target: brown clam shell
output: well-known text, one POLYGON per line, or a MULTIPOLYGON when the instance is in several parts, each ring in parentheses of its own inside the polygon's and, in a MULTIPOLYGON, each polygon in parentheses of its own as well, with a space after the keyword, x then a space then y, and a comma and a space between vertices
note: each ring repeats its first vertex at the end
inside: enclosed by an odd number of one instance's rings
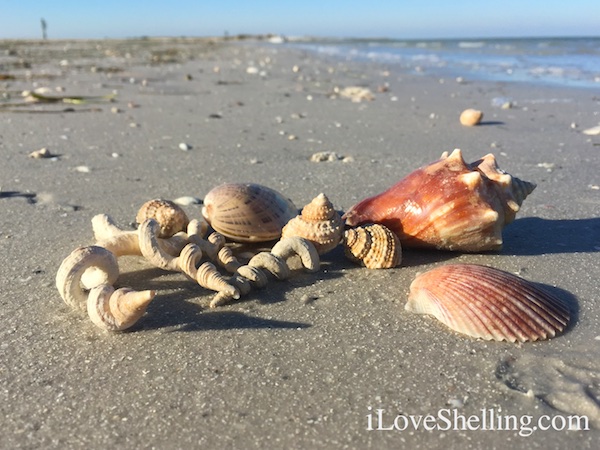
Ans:
POLYGON ((153 199, 143 204, 138 211, 135 221, 139 224, 150 218, 154 219, 160 224, 160 230, 158 236, 162 238, 168 238, 181 231, 185 230, 189 222, 189 220, 184 210, 178 205, 170 200, 158 199, 153 199))
POLYGON ((321 193, 302 209, 301 214, 291 219, 284 227, 282 231, 282 238, 293 236, 301 237, 311 241, 314 245, 320 255, 324 254, 336 247, 341 242, 343 231, 343 222, 339 214, 335 209, 325 194, 321 193))
POLYGON ((345 254, 349 259, 370 269, 378 269, 393 268, 400 264, 402 255, 400 242, 395 234, 386 227, 380 224, 373 224, 345 230, 343 241, 342 240, 345 254))
POLYGON ((237 242, 261 242, 274 240, 280 237, 283 226, 293 217, 297 215, 297 209, 291 201, 278 192, 265 186, 255 184, 227 183, 214 188, 204 197, 202 214, 214 229, 225 236, 237 242))
POLYGON ((412 283, 405 309, 412 312, 432 315, 455 331, 474 337, 489 340, 520 342, 549 339, 564 330, 570 319, 569 307, 562 301, 536 285, 513 274, 490 267, 470 264, 454 264, 440 267, 418 275, 412 283))
POLYGON ((349 227, 367 223, 382 223, 397 234, 404 247, 427 247, 448 250, 474 252, 500 249, 502 245, 502 228, 513 220, 523 201, 534 189, 536 185, 516 178, 499 169, 494 156, 490 154, 471 164, 465 163, 460 150, 456 149, 449 155, 445 152, 440 160, 414 171, 383 193, 365 199, 348 210, 343 217, 349 227))

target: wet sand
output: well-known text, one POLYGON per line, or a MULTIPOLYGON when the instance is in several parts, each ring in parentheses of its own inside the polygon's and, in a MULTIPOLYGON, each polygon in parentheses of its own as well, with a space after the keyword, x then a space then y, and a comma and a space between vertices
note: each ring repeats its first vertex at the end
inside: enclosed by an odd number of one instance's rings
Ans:
MULTIPOLYGON (((589 90, 438 78, 433 74, 408 74, 397 68, 326 59, 262 42, 148 39, 124 41, 2 42, 0 56, 2 102, 0 106, 0 197, 1 307, 0 448, 422 448, 595 448, 600 424, 600 318, 597 301, 600 266, 600 137, 581 132, 600 123, 600 98, 589 90), (75 247, 93 244, 90 218, 104 212, 129 229, 139 205, 152 198, 203 197, 213 186, 232 181, 261 183, 282 192, 300 207, 323 191, 340 211, 387 188, 407 174, 458 147, 469 163, 492 151, 505 171, 538 184, 506 231, 501 252, 474 254, 405 250, 401 268, 379 271, 363 269, 346 260, 340 248, 325 256, 319 274, 296 273, 288 282, 271 281, 266 289, 253 291, 239 302, 209 310, 212 293, 175 274, 153 268, 140 258, 122 257, 118 285, 158 291, 145 316, 128 332, 108 334, 63 303, 53 282, 59 264, 75 247), (409 284, 418 272, 456 261, 489 265, 543 284, 577 307, 575 321, 563 335, 544 342, 516 344, 475 340, 450 331, 434 319, 404 311, 409 284), (486 414, 532 417, 531 424, 504 431, 483 430, 453 429, 440 419, 433 431, 393 425, 396 416, 480 416, 486 414), (48 86, 47 96, 110 96, 78 104, 22 104, 21 91, 48 86), (530 429, 546 414, 559 429, 569 415, 587 415, 591 431, 530 429), (470 106, 484 111, 483 124, 469 128, 459 125, 459 113, 470 106), (356 103, 339 95, 340 88, 366 86, 375 99, 356 103), (311 154, 332 151, 347 160, 310 162, 311 154), (45 147, 57 158, 35 159, 27 155, 45 147), (509 109, 491 106, 499 97, 513 102, 509 109)), ((200 216, 201 205, 185 206, 191 218, 200 216)))

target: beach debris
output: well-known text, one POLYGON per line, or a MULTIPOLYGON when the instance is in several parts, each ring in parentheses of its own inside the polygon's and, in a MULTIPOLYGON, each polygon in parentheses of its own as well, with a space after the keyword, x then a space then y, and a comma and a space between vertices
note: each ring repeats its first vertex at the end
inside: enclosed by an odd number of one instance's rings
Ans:
POLYGON ((228 238, 238 242, 261 242, 275 240, 280 237, 283 226, 293 217, 297 215, 297 208, 291 201, 275 190, 262 185, 250 183, 227 183, 214 188, 204 197, 202 214, 214 229, 228 238))
POLYGON ((340 215, 335 209, 325 194, 321 193, 302 209, 301 214, 289 220, 282 230, 282 238, 293 236, 297 236, 305 238, 313 243, 319 255, 323 255, 333 249, 340 243, 343 232, 343 222, 340 215))
POLYGON ((440 160, 413 172, 381 194, 363 200, 349 209, 343 217, 349 227, 367 223, 381 223, 391 229, 399 238, 404 247, 425 247, 457 251, 476 252, 501 249, 502 243, 502 230, 505 225, 513 221, 523 201, 537 185, 518 179, 498 168, 494 154, 489 154, 471 164, 466 164, 459 149, 455 149, 450 155, 444 151, 440 160))
POLYGON ((188 151, 192 149, 192 146, 186 143, 181 142, 178 146, 179 149, 183 151, 188 151))
POLYGON ((22 95, 26 102, 37 103, 64 103, 77 105, 82 104, 104 102, 109 102, 113 101, 117 94, 113 93, 101 96, 52 96, 46 95, 44 90, 39 88, 33 91, 23 91, 22 95))
POLYGON ((396 267, 400 264, 402 256, 400 241, 396 235, 388 228, 380 224, 372 224, 349 229, 345 231, 342 242, 345 255, 352 261, 362 265, 369 269, 383 269, 396 267))
POLYGON ((57 157, 58 155, 53 154, 45 147, 38 150, 32 152, 28 155, 30 158, 37 159, 47 159, 57 157))
POLYGON ((465 126, 473 126, 478 125, 481 121, 483 117, 483 113, 481 111, 474 109, 471 108, 464 110, 461 114, 459 118, 461 124, 465 126))
POLYGON ((570 312, 567 304, 539 286, 513 274, 490 267, 471 264, 452 264, 442 266, 418 275, 411 284, 406 310, 415 313, 432 315, 451 329, 469 336, 486 340, 521 342, 549 339, 565 329, 570 320, 570 312))
POLYGON ((600 135, 600 125, 593 127, 583 130, 582 133, 591 136, 600 135))
POLYGON ((317 152, 312 155, 311 154, 310 161, 313 162, 330 162, 335 161, 342 160, 344 157, 335 152, 331 151, 320 151, 322 152, 317 152))
POLYGON ((174 203, 183 206, 187 206, 200 204, 202 203, 202 199, 196 197, 190 196, 183 196, 177 198, 173 200, 174 203))
POLYGON ((91 172, 91 168, 88 166, 85 165, 75 166, 75 171, 79 172, 80 173, 89 173, 91 172))
POLYGON ((491 101, 491 106, 494 107, 504 109, 509 109, 513 107, 514 103, 510 98, 506 97, 493 97, 491 101))
POLYGON ((185 231, 189 223, 189 219, 186 213, 179 205, 172 201, 163 199, 153 199, 144 203, 140 208, 136 216, 136 221, 139 225, 145 220, 151 218, 156 220, 161 227, 157 237, 168 238, 181 231, 185 231))
POLYGON ((252 66, 250 66, 246 68, 246 73, 254 75, 259 73, 260 69, 258 67, 252 66))
POLYGON ((375 97, 371 90, 367 88, 359 86, 350 86, 342 88, 335 87, 333 92, 341 97, 350 99, 353 102, 359 103, 363 101, 371 101, 375 99, 375 97))

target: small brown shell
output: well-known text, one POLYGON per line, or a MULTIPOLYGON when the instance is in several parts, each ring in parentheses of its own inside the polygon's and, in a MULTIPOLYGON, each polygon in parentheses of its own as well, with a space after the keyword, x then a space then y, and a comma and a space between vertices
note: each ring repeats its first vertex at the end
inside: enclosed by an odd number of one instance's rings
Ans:
POLYGON ((165 238, 171 237, 178 232, 185 230, 189 222, 188 217, 181 207, 172 201, 161 199, 153 199, 143 204, 138 211, 135 221, 139 224, 150 218, 155 219, 160 225, 160 229, 158 237, 165 238))
POLYGON ((203 215, 215 230, 227 237, 238 242, 261 242, 274 240, 280 237, 283 226, 293 217, 297 214, 297 209, 291 201, 273 189, 257 184, 249 184, 228 183, 219 186, 211 190, 204 199, 203 215))
POLYGON ((483 117, 483 113, 478 110, 469 108, 469 109, 464 110, 461 114, 459 118, 461 124, 465 126, 473 126, 478 125, 481 121, 483 117))
POLYGON ((417 276, 410 286, 410 294, 404 309, 415 313, 430 314, 455 331, 474 337, 489 340, 520 342, 541 340, 550 338, 564 330, 570 319, 570 312, 568 306, 558 298, 534 284, 510 273, 489 267, 469 264, 456 264, 442 266, 417 276))
POLYGON ((294 236, 302 237, 312 242, 320 255, 326 253, 334 248, 340 243, 343 232, 343 222, 340 215, 335 209, 325 194, 321 193, 302 209, 301 214, 291 219, 284 227, 282 231, 282 238, 294 236))
POLYGON ((345 230, 343 241, 344 250, 347 257, 353 261, 363 265, 370 269, 375 269, 392 268, 400 264, 402 255, 400 242, 397 236, 393 232, 383 225, 377 224, 373 224, 345 230))

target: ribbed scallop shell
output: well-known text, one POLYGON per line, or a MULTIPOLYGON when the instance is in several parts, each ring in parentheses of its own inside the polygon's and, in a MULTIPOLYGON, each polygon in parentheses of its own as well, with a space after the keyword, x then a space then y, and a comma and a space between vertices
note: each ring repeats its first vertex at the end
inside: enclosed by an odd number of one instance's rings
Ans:
POLYGON ((409 298, 404 309, 412 312, 432 315, 455 331, 474 337, 489 340, 520 342, 548 339, 565 329, 570 319, 569 308, 564 302, 532 283, 510 273, 489 267, 469 264, 455 264, 442 266, 417 276, 410 286, 409 298))
POLYGON ((274 240, 280 237, 283 226, 293 217, 297 214, 297 209, 291 201, 273 189, 257 184, 249 184, 227 183, 213 189, 204 197, 202 214, 215 230, 234 241, 243 242, 261 242, 274 240))
POLYGON ((321 193, 302 209, 301 214, 291 219, 284 227, 282 231, 282 238, 293 236, 301 237, 311 241, 314 245, 320 255, 326 253, 334 248, 340 243, 343 232, 343 222, 339 214, 335 209, 325 194, 321 193))
POLYGON ((344 234, 343 243, 345 254, 348 258, 370 269, 376 269, 391 268, 400 264, 402 255, 400 242, 395 234, 385 226, 378 224, 374 224, 346 230, 344 234))
POLYGON ((135 221, 139 224, 150 218, 154 219, 160 224, 160 230, 158 236, 162 238, 168 238, 181 231, 185 230, 189 222, 189 220, 184 210, 178 205, 171 201, 162 199, 153 199, 143 204, 138 211, 135 221))
POLYGON ((445 152, 440 160, 413 172, 383 193, 366 199, 353 206, 343 217, 349 227, 365 223, 382 223, 397 234, 404 247, 430 247, 438 249, 473 252, 499 249, 502 245, 502 228, 513 220, 525 197, 533 191, 535 184, 520 180, 499 169, 493 155, 489 154, 472 164, 466 164, 460 150, 456 149, 449 155, 445 152))

